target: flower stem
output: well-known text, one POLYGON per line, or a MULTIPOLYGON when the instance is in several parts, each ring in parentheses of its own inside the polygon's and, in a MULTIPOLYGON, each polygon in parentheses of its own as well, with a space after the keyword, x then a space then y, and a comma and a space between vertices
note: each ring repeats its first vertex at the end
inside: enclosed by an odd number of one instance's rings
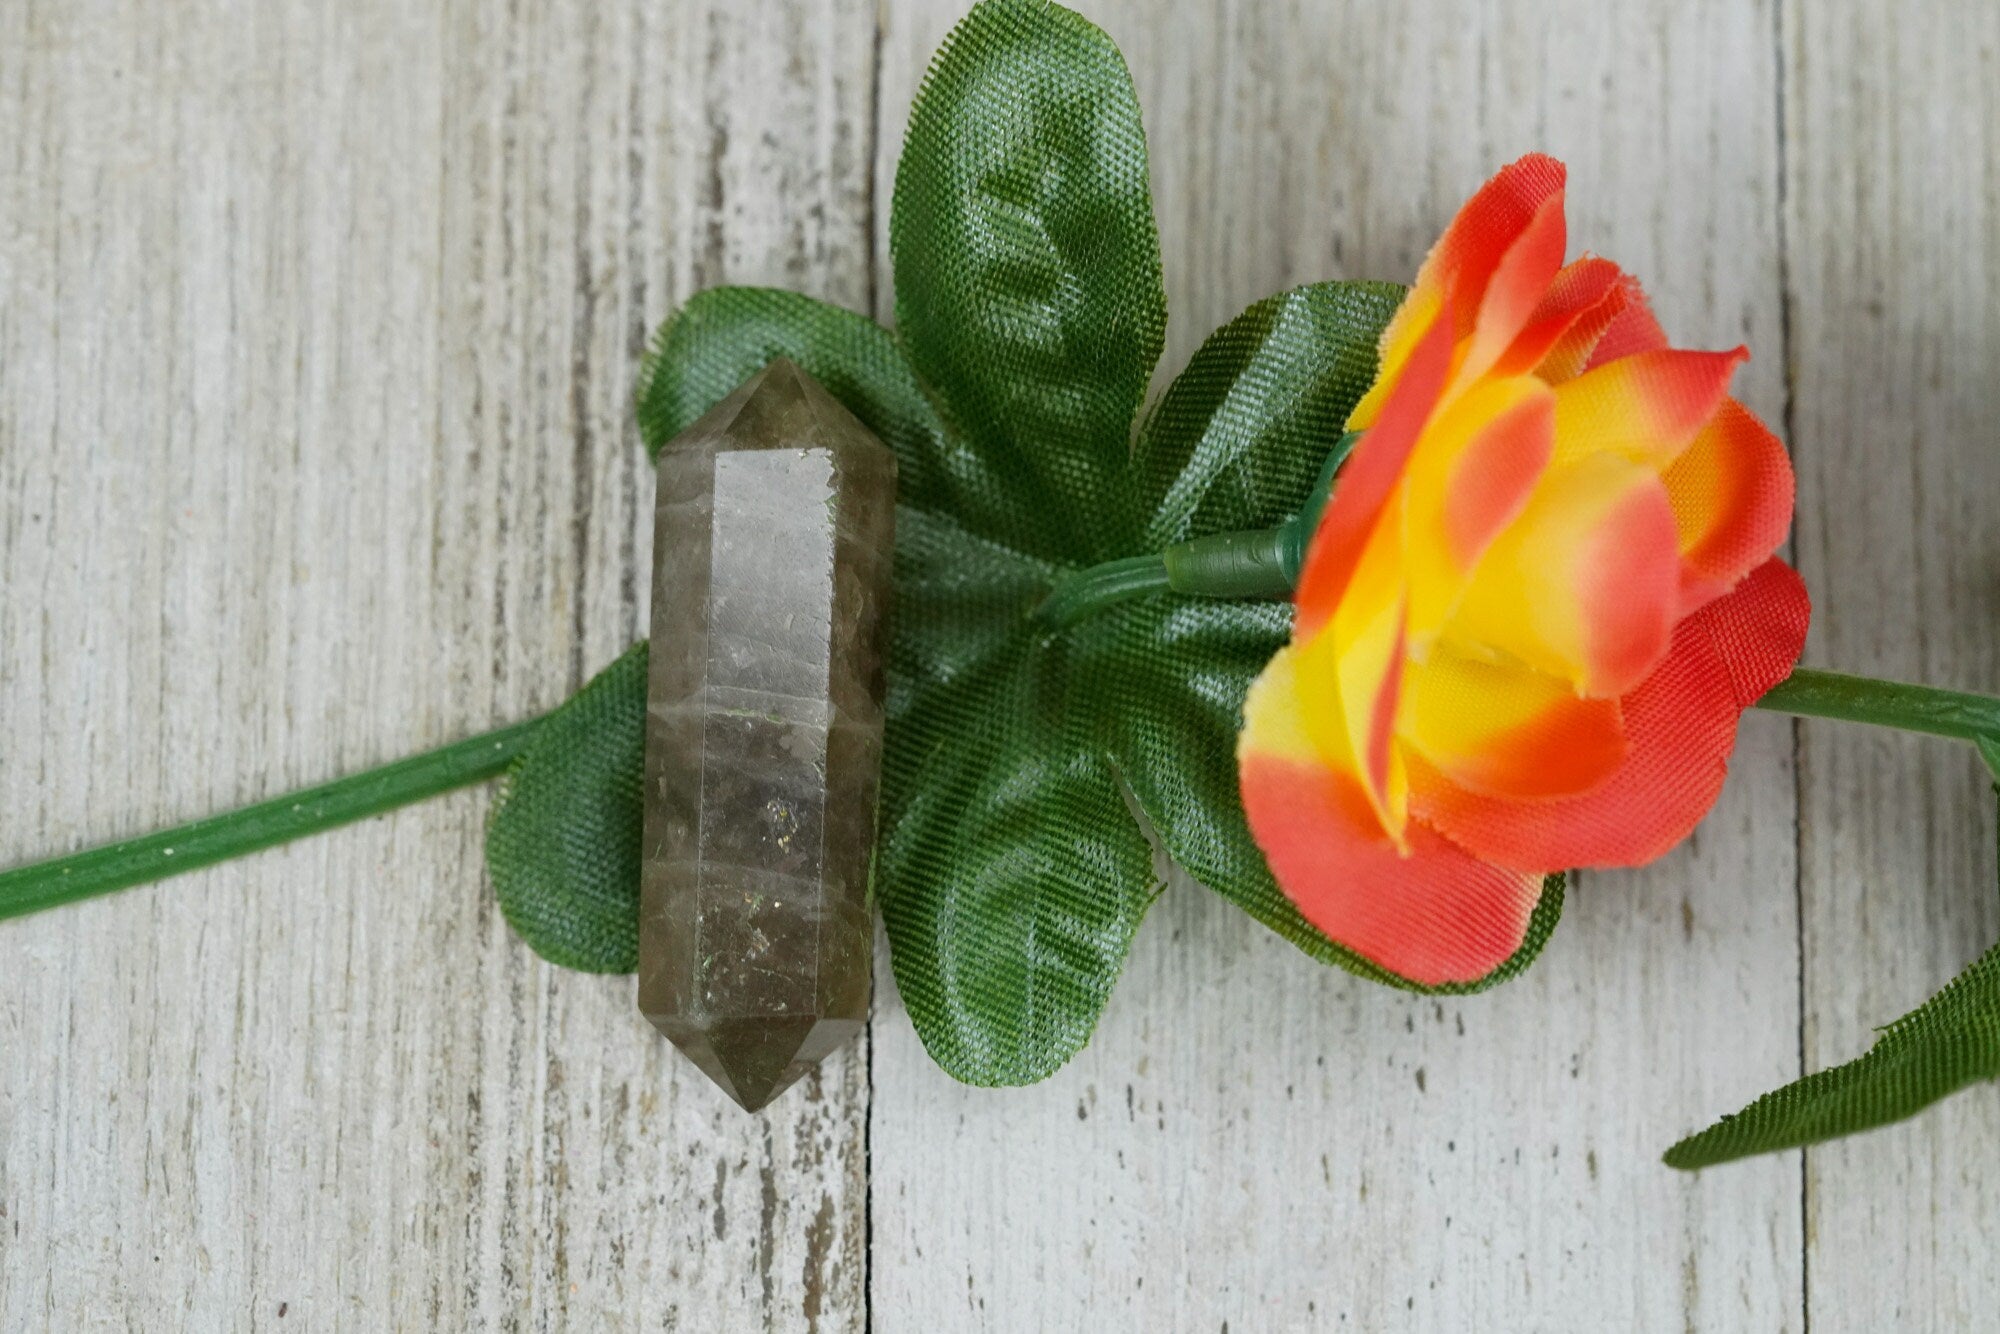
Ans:
MULTIPOLYGON (((0 872, 0 920, 162 879, 384 812, 502 774, 524 748, 542 720, 537 717, 324 784, 178 827, 0 872)), ((1283 599, 1290 596, 1334 472, 1354 443, 1349 435, 1331 455, 1312 499, 1297 516, 1272 529, 1213 534, 1175 545, 1162 552, 1116 560, 1069 573, 1055 583, 1036 615, 1058 629, 1122 601, 1168 591, 1207 597, 1283 599)), ((1973 741, 2000 781, 2000 698, 1800 667, 1754 705, 1767 710, 1873 724, 1973 741)))
POLYGON ((1974 741, 1989 756, 2000 743, 2000 698, 1927 686, 1799 667, 1756 702, 1756 707, 1779 712, 1852 721, 1974 741))
POLYGON ((1109 605, 1171 588, 1162 553, 1110 561, 1078 571, 1057 580, 1037 610, 1037 615, 1054 628, 1066 627, 1109 605))
POLYGON ((1288 599, 1300 574, 1308 541, 1328 500, 1336 473, 1353 450, 1361 435, 1350 431, 1332 448, 1304 507, 1285 522, 1270 529, 1212 534, 1170 546, 1162 552, 1115 560, 1074 572, 1058 579, 1036 613, 1053 628, 1063 628, 1115 603, 1164 591, 1202 597, 1288 599))
POLYGON ((1208 597, 1287 598, 1294 583, 1284 564, 1289 530, 1283 526, 1274 529, 1212 535, 1172 546, 1163 552, 1110 561, 1068 574, 1056 582, 1036 612, 1052 628, 1064 628, 1119 602, 1165 591, 1208 597))
POLYGON ((525 747, 541 720, 530 719, 310 788, 155 833, 0 872, 0 920, 159 880, 387 811, 458 788, 499 776, 525 747))

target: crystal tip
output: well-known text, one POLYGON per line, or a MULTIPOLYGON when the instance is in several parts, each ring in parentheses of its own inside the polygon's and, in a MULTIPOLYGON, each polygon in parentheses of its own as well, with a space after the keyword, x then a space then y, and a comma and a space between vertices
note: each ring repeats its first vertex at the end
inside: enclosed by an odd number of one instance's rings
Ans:
POLYGON ((678 1017, 658 1017, 653 1020, 668 1039, 738 1105, 748 1112, 759 1111, 857 1033, 862 1022, 853 1020, 784 1015, 691 1022, 678 1017))

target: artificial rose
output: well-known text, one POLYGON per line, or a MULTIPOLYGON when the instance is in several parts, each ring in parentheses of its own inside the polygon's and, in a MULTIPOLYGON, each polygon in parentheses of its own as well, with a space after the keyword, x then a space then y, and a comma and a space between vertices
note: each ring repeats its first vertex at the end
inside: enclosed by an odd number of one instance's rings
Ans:
POLYGON ((1251 829, 1284 892, 1327 935, 1396 974, 1429 985, 1482 978, 1519 948, 1546 873, 1582 866, 1630 866, 1655 859, 1682 840, 1709 810, 1721 787, 1741 711, 1790 671, 1802 646, 1810 608, 1798 575, 1772 556, 1790 525, 1794 481, 1783 445, 1726 391, 1744 353, 1672 350, 1635 283, 1610 262, 1587 256, 1564 266, 1563 165, 1535 154, 1508 166, 1467 203, 1429 256, 1381 341, 1381 372, 1348 424, 1364 433, 1313 536, 1298 584, 1293 636, 1250 688, 1239 746, 1240 786, 1251 829))

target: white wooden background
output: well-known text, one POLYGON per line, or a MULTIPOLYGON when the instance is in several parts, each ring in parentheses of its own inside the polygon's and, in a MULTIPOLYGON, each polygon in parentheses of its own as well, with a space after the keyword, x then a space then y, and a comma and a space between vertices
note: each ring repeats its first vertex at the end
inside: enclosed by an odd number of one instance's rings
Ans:
MULTIPOLYGON (((760 1118, 733 1109, 642 1024, 629 982, 557 971, 509 936, 481 873, 481 790, 208 872, 0 928, 0 1329, 1288 1330, 1292 1329, 1964 1330, 2000 1310, 2000 1102, 1990 1087, 1866 1139, 1684 1177, 1658 1164, 1666 1144, 1770 1086, 1856 1054, 2000 933, 1990 793, 1964 748, 1756 715, 1719 808, 1687 847, 1647 873, 1586 877, 1542 964, 1513 986, 1471 1001, 1416 1001, 1317 967, 1196 887, 1177 884, 1149 920, 1093 1047, 1042 1087, 1002 1093, 959 1088, 929 1064, 885 981, 870 1036, 760 1118)), ((100 841, 305 783, 551 707, 641 631, 650 488, 628 405, 647 331, 689 292, 723 281, 779 283, 886 316, 888 191, 908 99, 962 0, 5 0, 0 41, 0 864, 100 841)), ((1406 277, 1460 199, 1502 161, 1539 146, 1570 162, 1572 236, 1648 277, 1671 332, 1691 344, 1754 346, 1739 392, 1788 434, 1802 479, 1795 548, 1819 603, 1809 662, 2000 690, 2000 10, 1954 0, 1399 0, 1084 0, 1127 51, 1147 114, 1178 366, 1206 330, 1276 287, 1329 276, 1406 277)))

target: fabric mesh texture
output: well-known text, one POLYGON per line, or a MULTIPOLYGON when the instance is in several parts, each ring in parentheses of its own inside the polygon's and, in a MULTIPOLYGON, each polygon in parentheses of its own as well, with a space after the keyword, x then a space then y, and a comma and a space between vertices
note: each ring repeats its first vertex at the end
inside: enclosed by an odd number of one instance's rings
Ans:
POLYGON ((1668 1165, 1685 1169, 1700 1168, 1770 1151, 1792 1148, 1893 1123, 1970 1084, 2000 1077, 2000 947, 1996 945, 1926 1004, 1884 1029, 1873 1048, 1858 1060, 1814 1074, 1766 1095, 1708 1129, 1675 1145, 1663 1158, 1668 1165))
POLYGON ((647 645, 642 641, 626 651, 545 721, 506 775, 489 818, 485 855, 498 901, 508 923, 543 956, 563 966, 594 972, 629 972, 637 967, 647 645))
MULTIPOLYGON (((875 883, 902 1000, 932 1056, 967 1082, 1017 1085, 1047 1076, 1088 1040, 1158 883, 1149 832, 1193 875, 1317 958, 1404 986, 1311 928, 1276 887, 1244 824, 1232 758, 1244 691, 1289 632, 1289 607, 1157 596, 1112 608, 1059 632, 1034 619, 1034 609, 1064 573, 1208 533, 1275 526, 1301 505, 1375 369, 1377 340, 1403 289, 1381 284, 1318 284, 1264 299, 1212 336, 1135 432, 1135 420, 1162 345, 1166 316, 1138 108, 1122 61, 1106 36, 1072 13, 1036 0, 990 0, 973 11, 939 52, 914 107, 891 216, 899 337, 860 317, 787 292, 723 287, 697 295, 662 328, 641 378, 638 420, 653 452, 775 355, 787 356, 826 386, 896 451, 900 470, 887 732, 875 883)), ((535 929, 571 914, 524 904, 534 896, 635 900, 644 677, 620 661, 585 692, 517 770, 489 841, 496 881, 529 940, 582 954, 578 934, 535 929), (530 798, 568 791, 567 801, 628 805, 594 815, 603 846, 584 846, 553 828, 561 803, 530 798), (630 786, 605 779, 610 763, 628 766, 630 786)), ((1550 881, 1523 950, 1481 986, 1519 971, 1544 942, 1561 906, 1560 879, 1550 881)), ((609 935, 597 967, 632 966, 609 935)))

